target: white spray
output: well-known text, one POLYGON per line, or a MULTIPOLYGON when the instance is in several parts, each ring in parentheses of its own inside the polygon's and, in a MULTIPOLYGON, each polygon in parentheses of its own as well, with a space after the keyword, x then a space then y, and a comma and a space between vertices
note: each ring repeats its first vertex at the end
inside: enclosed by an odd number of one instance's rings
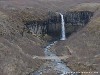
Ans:
POLYGON ((66 39, 65 30, 65 26, 64 17, 60 12, 61 19, 62 29, 61 36, 61 40, 65 40, 66 39))

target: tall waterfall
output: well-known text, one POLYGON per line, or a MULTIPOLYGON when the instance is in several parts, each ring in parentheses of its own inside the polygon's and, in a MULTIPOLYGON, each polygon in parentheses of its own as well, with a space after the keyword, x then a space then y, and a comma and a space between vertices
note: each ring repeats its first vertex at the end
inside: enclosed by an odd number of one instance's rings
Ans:
POLYGON ((65 26, 64 17, 60 12, 61 20, 62 27, 61 36, 61 40, 65 40, 66 39, 65 30, 65 26))

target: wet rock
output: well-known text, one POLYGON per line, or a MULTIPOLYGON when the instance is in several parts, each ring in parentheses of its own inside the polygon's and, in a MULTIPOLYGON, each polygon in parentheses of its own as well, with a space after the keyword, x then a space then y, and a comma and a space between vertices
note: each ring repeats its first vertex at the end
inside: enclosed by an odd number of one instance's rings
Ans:
MULTIPOLYGON (((33 34, 42 34, 42 35, 46 34, 57 37, 59 38, 61 33, 61 19, 60 15, 51 13, 47 14, 49 15, 49 18, 45 20, 35 21, 36 20, 32 21, 29 21, 25 23, 26 28, 28 28, 29 32, 31 32, 33 34)), ((87 11, 74 11, 72 12, 66 12, 64 15, 65 22, 66 32, 66 36, 67 36, 72 33, 76 31, 80 28, 83 28, 90 20, 93 15, 93 12, 87 11)))

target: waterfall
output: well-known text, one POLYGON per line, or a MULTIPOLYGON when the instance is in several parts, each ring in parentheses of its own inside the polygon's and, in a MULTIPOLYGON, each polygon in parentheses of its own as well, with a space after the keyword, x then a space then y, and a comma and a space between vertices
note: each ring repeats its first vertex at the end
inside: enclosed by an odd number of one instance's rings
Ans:
MULTIPOLYGON (((60 59, 62 58, 60 58, 53 52, 52 51, 53 48, 52 47, 59 42, 55 41, 51 43, 44 48, 45 58, 47 58, 46 61, 48 61, 44 63, 38 70, 31 74, 29 75, 42 75, 46 74, 46 75, 50 73, 51 75, 53 70, 55 74, 60 75, 78 75, 74 73, 73 72, 68 66, 67 68, 66 64, 60 59)), ((61 17, 62 31, 62 35, 61 40, 65 40, 66 38, 65 33, 65 29, 64 18, 62 14, 60 12, 61 17)))
POLYGON ((64 17, 60 12, 61 20, 61 26, 62 24, 61 29, 61 40, 65 40, 66 39, 65 30, 65 26, 64 17))

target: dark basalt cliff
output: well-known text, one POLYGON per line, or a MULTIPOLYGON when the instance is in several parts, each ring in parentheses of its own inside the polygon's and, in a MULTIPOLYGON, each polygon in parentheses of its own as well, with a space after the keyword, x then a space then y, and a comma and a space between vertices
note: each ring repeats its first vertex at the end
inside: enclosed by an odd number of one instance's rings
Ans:
POLYGON ((75 11, 73 12, 67 12, 65 15, 65 22, 66 24, 77 25, 86 25, 89 21, 93 15, 93 12, 87 11, 75 11))
MULTIPOLYGON (((59 39, 61 32, 61 18, 59 14, 57 14, 49 12, 49 18, 45 20, 39 21, 34 21, 36 20, 30 21, 25 22, 25 25, 28 30, 28 32, 31 32, 33 34, 43 34, 41 35, 47 34, 54 37, 58 37, 59 39)), ((65 22, 66 32, 66 36, 67 36, 76 31, 80 28, 83 28, 90 20, 93 15, 93 12, 87 11, 72 11, 74 12, 68 11, 70 12, 66 12, 64 15, 65 22)))

